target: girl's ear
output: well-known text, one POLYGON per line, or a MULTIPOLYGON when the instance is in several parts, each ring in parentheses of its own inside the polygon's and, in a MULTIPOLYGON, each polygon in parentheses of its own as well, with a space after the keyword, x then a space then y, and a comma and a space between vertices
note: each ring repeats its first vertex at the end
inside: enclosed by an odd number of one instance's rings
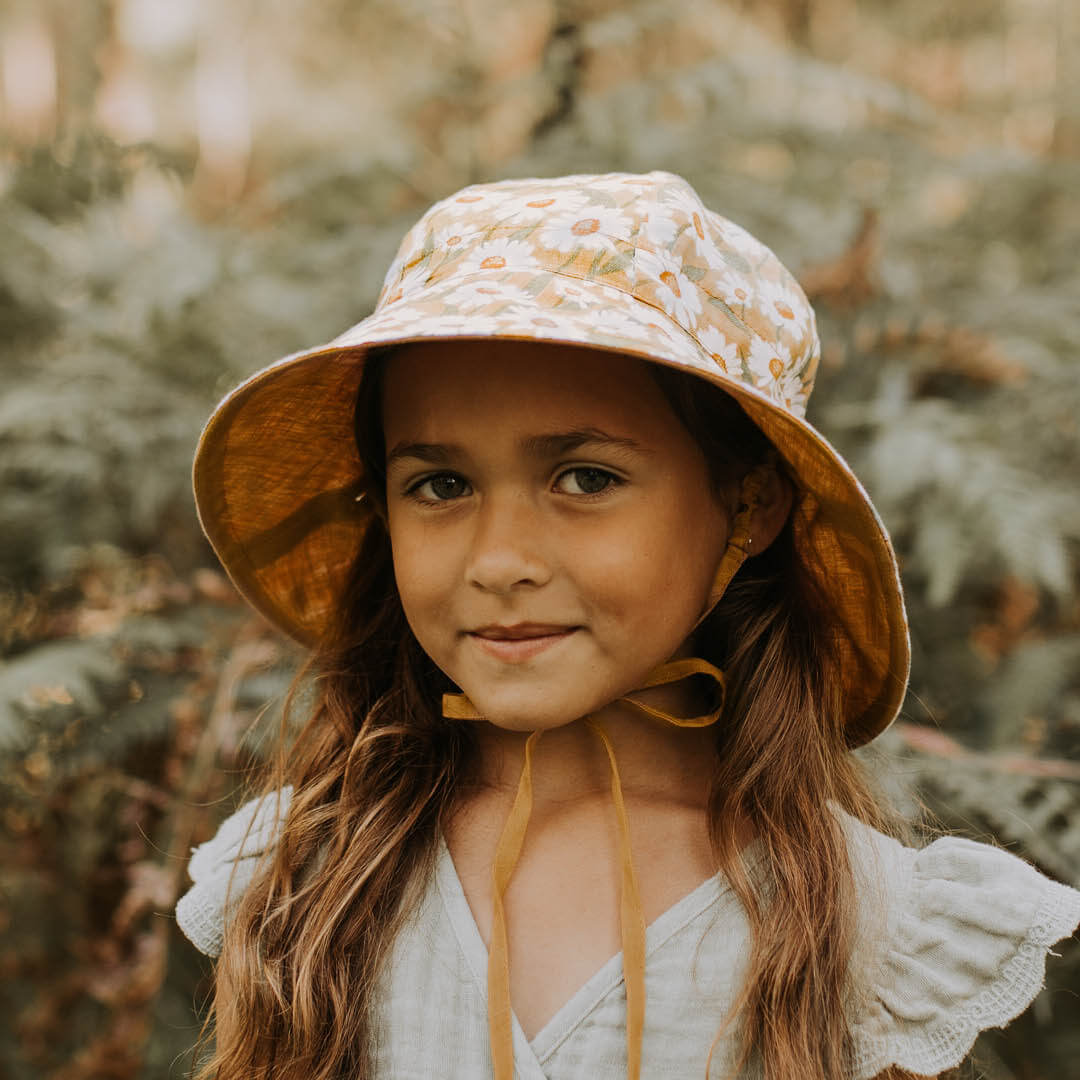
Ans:
POLYGON ((794 487, 788 477, 777 468, 770 468, 759 492, 757 508, 751 519, 751 556, 761 553, 774 541, 782 529, 790 514, 794 500, 794 487))

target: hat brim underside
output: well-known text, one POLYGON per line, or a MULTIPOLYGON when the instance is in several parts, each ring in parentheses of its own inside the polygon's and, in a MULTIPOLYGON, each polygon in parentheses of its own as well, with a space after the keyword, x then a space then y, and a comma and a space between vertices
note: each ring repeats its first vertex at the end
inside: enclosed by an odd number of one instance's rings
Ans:
POLYGON ((436 317, 419 308, 410 327, 408 300, 389 311, 378 311, 330 344, 288 356, 248 378, 219 404, 200 437, 192 472, 201 525, 238 591, 272 623, 305 646, 317 643, 372 513, 357 497, 364 478, 353 435, 353 410, 366 355, 373 346, 468 338, 535 340, 629 354, 701 377, 733 396, 781 453, 800 488, 793 521, 797 544, 810 573, 836 607, 842 629, 838 649, 850 745, 862 745, 889 725, 901 707, 910 667, 909 634, 897 562, 886 531, 870 499, 849 466, 816 429, 766 393, 737 380, 665 314, 633 301, 620 314, 629 321, 621 333, 616 324, 596 328, 595 311, 492 312, 436 317))

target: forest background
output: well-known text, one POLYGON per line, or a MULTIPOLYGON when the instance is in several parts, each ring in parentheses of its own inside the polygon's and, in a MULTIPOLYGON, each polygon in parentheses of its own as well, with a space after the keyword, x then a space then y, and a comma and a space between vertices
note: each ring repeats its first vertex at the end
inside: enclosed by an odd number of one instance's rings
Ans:
MULTIPOLYGON (((399 238, 428 204, 473 180, 662 167, 687 176, 708 204, 746 226, 793 268, 817 307, 825 353, 809 416, 851 461, 881 511, 902 563, 915 648, 912 687, 901 718, 868 758, 912 813, 921 800, 952 830, 1005 844, 1059 879, 1080 885, 1080 18, 1074 0, 762 0, 628 0, 0 0, 0 970, 0 1075, 17 1080, 185 1076, 205 1004, 209 966, 178 933, 171 916, 190 851, 234 805, 298 657, 297 651, 239 602, 200 535, 188 477, 196 438, 215 401, 242 377, 289 351, 326 341, 368 312, 399 238)), ((1035 1007, 1007 1030, 980 1038, 969 1075, 1001 1080, 1080 1077, 1080 946, 1065 942, 1035 1007)))

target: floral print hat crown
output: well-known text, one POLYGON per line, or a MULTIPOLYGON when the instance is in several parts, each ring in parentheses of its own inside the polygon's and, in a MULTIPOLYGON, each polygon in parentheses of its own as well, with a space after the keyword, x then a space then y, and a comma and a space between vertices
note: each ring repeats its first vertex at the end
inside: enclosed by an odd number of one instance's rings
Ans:
POLYGON ((843 459, 804 417, 820 354, 813 313, 798 283, 766 246, 703 204, 686 180, 666 172, 510 180, 470 186, 432 206, 406 235, 387 275, 374 313, 330 343, 286 357, 251 376, 221 401, 202 432, 193 467, 196 502, 203 528, 238 590, 269 620, 306 645, 319 639, 374 511, 357 497, 365 487, 353 429, 354 404, 367 352, 376 346, 473 337, 543 340, 621 352, 692 374, 728 392, 772 442, 797 488, 792 524, 800 557, 839 617, 837 638, 829 643, 838 657, 850 744, 865 743, 891 722, 902 703, 909 672, 909 635, 897 565, 887 534, 869 498, 843 459))

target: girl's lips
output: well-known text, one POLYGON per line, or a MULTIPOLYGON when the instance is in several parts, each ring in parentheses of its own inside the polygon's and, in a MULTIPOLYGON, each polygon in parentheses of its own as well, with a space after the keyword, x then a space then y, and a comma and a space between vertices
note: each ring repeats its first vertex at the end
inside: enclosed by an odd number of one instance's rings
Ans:
POLYGON ((558 632, 540 634, 536 636, 508 638, 500 638, 469 633, 469 637, 490 655, 505 661, 524 661, 568 638, 576 631, 578 627, 572 627, 558 632))

